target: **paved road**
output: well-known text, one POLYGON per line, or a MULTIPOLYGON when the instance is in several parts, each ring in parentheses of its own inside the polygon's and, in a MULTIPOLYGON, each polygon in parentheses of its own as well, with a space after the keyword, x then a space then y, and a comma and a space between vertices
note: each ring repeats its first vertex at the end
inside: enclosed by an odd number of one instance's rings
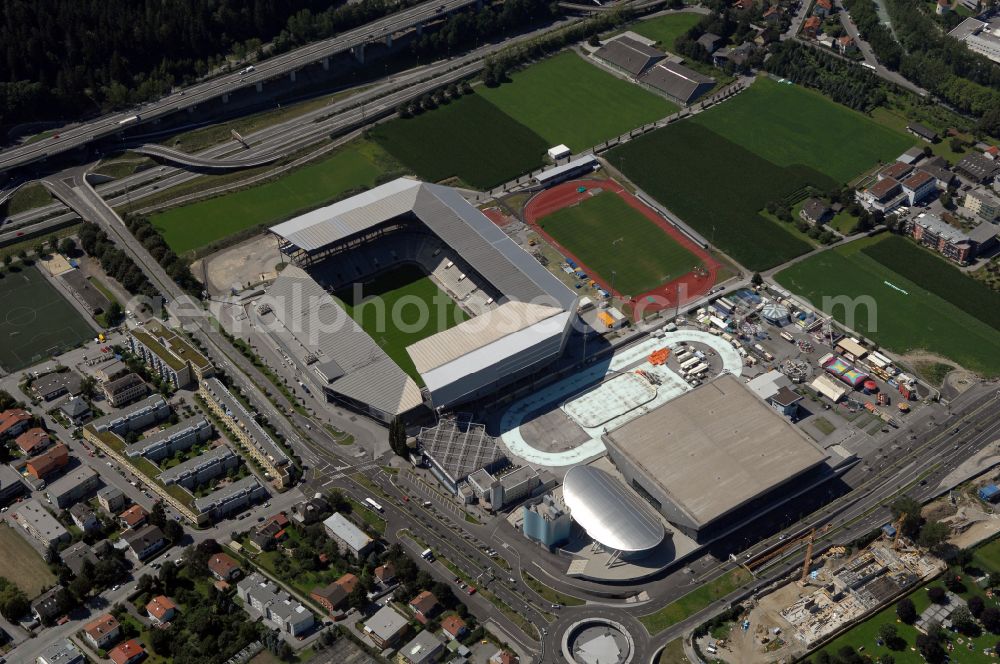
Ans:
POLYGON ((258 63, 254 72, 243 75, 237 73, 221 75, 128 111, 102 117, 93 121, 63 129, 52 138, 21 146, 0 153, 0 172, 50 157, 117 133, 125 127, 130 127, 186 109, 248 87, 259 85, 269 80, 289 74, 303 67, 340 53, 388 38, 395 34, 475 3, 480 0, 430 0, 411 8, 348 31, 334 38, 314 43, 258 63))

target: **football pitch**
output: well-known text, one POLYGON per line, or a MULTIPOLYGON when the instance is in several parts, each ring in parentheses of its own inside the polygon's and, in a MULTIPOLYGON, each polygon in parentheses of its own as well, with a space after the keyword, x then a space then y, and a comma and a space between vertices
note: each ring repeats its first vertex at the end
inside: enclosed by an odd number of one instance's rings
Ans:
POLYGON ((77 346, 97 334, 87 322, 44 277, 36 267, 30 265, 15 272, 7 272, 0 282, 0 367, 9 372, 20 370, 53 355, 77 346))
POLYGON ((346 311, 385 352, 388 356, 420 385, 424 385, 406 350, 407 346, 465 321, 468 317, 422 270, 412 265, 404 265, 378 275, 371 280, 361 283, 360 298, 353 287, 342 289, 334 294, 346 311))
POLYGON ((626 296, 637 296, 691 271, 702 263, 700 259, 676 241, 665 231, 629 205, 617 194, 605 191, 586 199, 575 205, 558 210, 538 220, 538 226, 558 243, 606 281, 613 284, 615 290, 626 296))
POLYGON ((295 170, 273 181, 219 197, 168 210, 151 216, 151 222, 163 235, 169 247, 179 255, 199 248, 248 228, 275 224, 343 197, 346 193, 375 185, 380 176, 400 166, 377 145, 366 141, 357 141, 349 144, 323 160, 295 170))
POLYGON ((611 75, 573 52, 564 52, 513 74, 512 81, 495 88, 484 88, 479 92, 484 98, 512 118, 544 138, 548 147, 564 143, 577 153, 630 130, 668 116, 677 110, 676 106, 636 85, 611 75))
POLYGON ((813 256, 778 273, 775 278, 784 287, 808 299, 816 307, 831 314, 840 322, 856 330, 896 353, 922 350, 941 355, 985 377, 1000 376, 1000 331, 923 286, 885 266, 873 257, 882 254, 880 244, 893 242, 896 238, 884 235, 860 240, 813 256))
POLYGON ((437 182, 454 177, 475 188, 489 189, 541 166, 549 145, 543 138, 510 117, 475 92, 413 118, 400 118, 374 127, 370 133, 371 137, 424 181, 437 182))

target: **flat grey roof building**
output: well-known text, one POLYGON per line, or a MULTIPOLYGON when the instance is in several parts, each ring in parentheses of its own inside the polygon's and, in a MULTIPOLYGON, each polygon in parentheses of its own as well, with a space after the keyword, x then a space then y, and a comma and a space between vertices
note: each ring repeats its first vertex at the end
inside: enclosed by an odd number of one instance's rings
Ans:
POLYGON ((150 396, 143 400, 127 406, 117 413, 112 413, 95 420, 88 425, 98 432, 111 431, 119 435, 130 430, 131 423, 140 420, 160 421, 169 415, 169 406, 161 395, 155 394, 150 396))
POLYGON ((726 374, 684 394, 604 435, 612 459, 634 485, 639 484, 640 492, 661 503, 659 507, 671 522, 679 521, 694 529, 699 529, 823 463, 828 456, 797 428, 759 399, 736 376, 726 374))
POLYGON ((255 476, 250 475, 241 479, 226 485, 203 497, 195 499, 192 504, 197 513, 210 513, 216 510, 227 511, 227 506, 235 501, 243 499, 249 502, 261 497, 268 495, 267 491, 255 476))
POLYGON ((220 445, 212 449, 185 461, 162 472, 158 479, 165 484, 169 485, 178 482, 191 475, 197 475, 216 465, 223 467, 232 460, 237 459, 237 455, 226 445, 220 445))
POLYGON ((673 99, 683 104, 690 104, 709 91, 715 84, 715 79, 701 74, 683 65, 668 61, 661 61, 649 69, 639 77, 640 81, 662 92, 673 99))
POLYGON ((81 388, 82 382, 82 378, 76 373, 72 371, 65 371, 47 374, 36 379, 31 383, 31 390, 43 399, 49 400, 64 393, 78 394, 81 388))
POLYGON ((359 528, 339 513, 336 513, 324 520, 323 524, 327 532, 342 542, 356 554, 368 548, 373 542, 372 538, 359 528))
POLYGON ((386 605, 364 623, 364 628, 365 632, 375 635, 382 642, 389 642, 399 634, 408 624, 408 619, 390 605, 386 605))
POLYGON ((68 639, 61 638, 53 643, 45 647, 36 659, 36 664, 82 664, 85 660, 83 655, 77 647, 68 639))

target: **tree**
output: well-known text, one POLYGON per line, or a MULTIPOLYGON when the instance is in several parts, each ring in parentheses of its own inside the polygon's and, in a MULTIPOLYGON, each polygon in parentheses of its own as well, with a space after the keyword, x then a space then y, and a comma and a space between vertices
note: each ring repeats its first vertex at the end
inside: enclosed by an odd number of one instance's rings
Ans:
POLYGON ((952 137, 949 142, 949 146, 952 151, 958 153, 963 153, 965 146, 965 142, 961 138, 957 137, 952 137))
POLYGON ((981 632, 972 615, 971 611, 965 606, 957 606, 951 614, 950 619, 956 630, 967 636, 974 637, 978 636, 981 632))
POLYGON ((593 47, 598 47, 601 45, 599 37, 596 33, 591 35, 588 39, 588 44, 593 47))
POLYGON ((1000 609, 990 606, 983 610, 980 616, 980 620, 984 628, 992 633, 996 634, 1000 633, 1000 609))
POLYGON ((172 642, 174 638, 174 632, 163 629, 154 629, 148 634, 149 644, 155 653, 163 657, 169 657, 172 653, 172 642))
POLYGON ((892 650, 901 650, 904 644, 901 645, 902 639, 898 636, 898 631, 895 625, 891 623, 884 623, 879 627, 878 636, 887 647, 892 650))
POLYGON ((916 641, 916 646, 920 653, 929 664, 939 664, 945 660, 947 656, 936 635, 922 634, 918 634, 916 641))
POLYGON ((163 587, 165 593, 170 593, 175 589, 178 573, 178 567, 171 561, 167 561, 162 564, 158 574, 158 579, 163 587))
POLYGON ((970 597, 967 603, 968 608, 973 617, 979 619, 985 607, 984 600, 979 596, 975 595, 970 597))
POLYGON ((149 523, 162 529, 165 526, 167 519, 162 501, 157 501, 154 505, 148 517, 149 523))
POLYGON ((758 287, 763 285, 763 279, 759 272, 754 272, 754 273, 751 279, 751 284, 758 287))
POLYGON ((106 322, 110 325, 114 325, 120 320, 124 312, 124 311, 120 303, 116 300, 112 300, 109 305, 105 313, 106 322))
POLYGON ((918 534, 923 523, 923 519, 921 513, 922 504, 908 496, 902 496, 889 505, 892 513, 894 521, 902 517, 904 518, 901 528, 902 534, 910 539, 914 539, 918 534))
POLYGON ((67 237, 62 240, 59 245, 59 252, 65 255, 71 255, 75 251, 76 247, 76 243, 73 238, 67 237))
POLYGON ((897 617, 905 624, 912 625, 916 620, 918 616, 913 602, 908 598, 903 598, 897 603, 896 608, 897 617))
POLYGON ((943 587, 937 586, 928 587, 928 596, 931 601, 936 604, 943 604, 947 603, 947 594, 943 587))
POLYGON ((955 593, 963 593, 966 589, 961 580, 961 577, 955 572, 949 569, 942 577, 942 581, 947 589, 955 593))
POLYGON ((937 521, 930 521, 920 529, 918 539, 918 544, 923 547, 930 549, 934 548, 945 542, 950 533, 950 529, 947 525, 937 521))
POLYGON ((390 424, 389 433, 389 441, 391 449, 399 456, 406 458, 409 452, 406 442, 407 437, 405 426, 400 417, 395 417, 390 424))
POLYGON ((168 520, 163 527, 163 532, 165 537, 172 545, 177 543, 183 537, 184 533, 182 526, 176 520, 168 520))

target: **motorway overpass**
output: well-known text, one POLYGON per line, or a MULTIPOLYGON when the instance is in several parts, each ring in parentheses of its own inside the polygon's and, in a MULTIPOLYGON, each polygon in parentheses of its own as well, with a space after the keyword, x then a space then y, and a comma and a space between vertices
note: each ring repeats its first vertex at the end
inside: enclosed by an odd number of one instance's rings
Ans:
POLYGON ((262 166, 272 163, 280 157, 281 153, 274 152, 237 158, 221 158, 207 157, 185 153, 179 150, 156 144, 145 144, 131 150, 138 153, 153 157, 161 161, 185 167, 206 171, 224 171, 237 170, 262 166))
POLYGON ((261 90, 264 82, 286 75, 294 77, 297 70, 317 62, 327 67, 331 57, 348 51, 363 61, 365 44, 380 42, 391 44, 394 35, 412 28, 419 28, 425 23, 474 4, 481 4, 482 0, 432 0, 348 31, 336 37, 311 44, 256 64, 254 71, 246 74, 232 73, 223 75, 178 91, 163 98, 120 113, 109 115, 60 131, 51 138, 20 146, 0 153, 0 173, 72 150, 131 128, 219 98, 226 101, 233 92, 251 87, 261 90))

